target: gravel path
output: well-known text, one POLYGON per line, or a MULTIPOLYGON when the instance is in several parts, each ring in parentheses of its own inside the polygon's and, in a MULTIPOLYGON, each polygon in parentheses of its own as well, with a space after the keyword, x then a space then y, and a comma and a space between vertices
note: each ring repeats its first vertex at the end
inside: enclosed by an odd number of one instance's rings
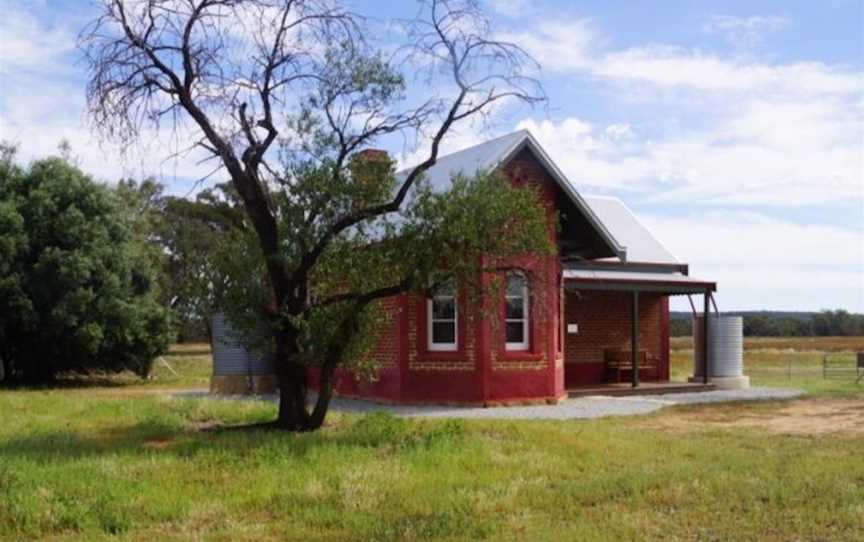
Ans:
MULTIPOLYGON (((334 398, 330 408, 335 411, 358 413, 377 411, 386 411, 398 416, 415 417, 509 419, 586 419, 615 416, 645 414, 674 405, 765 400, 781 400, 797 398, 805 395, 801 390, 778 388, 752 388, 741 390, 723 390, 693 393, 677 393, 661 395, 640 395, 624 397, 597 396, 568 399, 556 405, 495 407, 415 406, 388 405, 364 400, 341 398, 334 398)), ((179 398, 206 398, 222 400, 257 400, 276 401, 276 396, 262 396, 254 397, 242 396, 212 397, 205 391, 194 390, 173 395, 179 398)))

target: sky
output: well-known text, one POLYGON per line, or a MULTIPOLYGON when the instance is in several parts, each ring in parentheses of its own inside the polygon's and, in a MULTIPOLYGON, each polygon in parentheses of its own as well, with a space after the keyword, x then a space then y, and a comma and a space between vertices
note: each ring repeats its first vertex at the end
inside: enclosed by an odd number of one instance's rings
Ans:
MULTIPOLYGON (((463 126, 444 142, 445 153, 518 129, 529 129, 581 194, 619 196, 679 259, 690 264, 691 275, 718 282, 717 300, 721 310, 817 310, 836 307, 864 313, 864 0, 635 2, 526 0, 487 0, 484 4, 497 36, 523 46, 541 65, 540 77, 549 99, 544 108, 503 107, 483 126, 463 126)), ((17 142, 24 161, 56 153, 59 141, 67 140, 82 169, 103 181, 114 182, 122 176, 157 176, 174 194, 187 195, 211 168, 188 157, 172 157, 176 134, 148 132, 134 153, 121 155, 117 148, 98 140, 87 127, 85 107, 86 73, 75 37, 96 11, 87 0, 0 1, 0 139, 17 142)), ((410 16, 416 11, 412 2, 353 2, 347 4, 382 29, 388 17, 410 16)), ((407 162, 412 154, 402 148, 390 148, 394 155, 407 162)), ((687 309, 687 300, 675 298, 672 309, 687 309)))

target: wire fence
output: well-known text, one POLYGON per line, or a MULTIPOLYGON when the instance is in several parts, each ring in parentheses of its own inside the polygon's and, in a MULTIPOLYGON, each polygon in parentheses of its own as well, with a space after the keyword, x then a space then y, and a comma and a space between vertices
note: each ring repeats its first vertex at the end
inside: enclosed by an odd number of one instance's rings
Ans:
POLYGON ((793 380, 799 378, 821 378, 827 380, 849 380, 859 382, 864 381, 864 354, 851 352, 841 352, 837 353, 827 353, 820 356, 798 356, 792 355, 784 356, 783 360, 773 360, 769 363, 745 363, 744 371, 747 376, 765 378, 793 380))

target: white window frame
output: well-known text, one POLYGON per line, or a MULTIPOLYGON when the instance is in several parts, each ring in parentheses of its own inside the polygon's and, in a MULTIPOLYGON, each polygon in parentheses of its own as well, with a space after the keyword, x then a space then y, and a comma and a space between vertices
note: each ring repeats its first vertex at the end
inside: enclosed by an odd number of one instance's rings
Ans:
POLYGON ((528 351, 530 348, 530 308, 528 279, 526 275, 514 273, 507 276, 505 286, 505 327, 504 331, 505 335, 505 351, 528 351), (523 283, 521 299, 523 304, 523 318, 519 319, 507 317, 507 302, 512 298, 518 297, 509 295, 509 280, 512 278, 520 278, 523 283), (508 342, 506 336, 508 323, 522 322, 523 330, 523 340, 519 342, 508 342))
POLYGON ((431 298, 427 300, 427 351, 457 351, 459 343, 459 320, 458 297, 455 286, 450 294, 437 293, 431 298), (437 322, 453 322, 454 329, 453 342, 433 342, 433 335, 434 323, 437 322), (435 318, 433 302, 438 298, 447 298, 453 300, 454 310, 454 314, 452 320, 448 318, 446 319, 435 318))

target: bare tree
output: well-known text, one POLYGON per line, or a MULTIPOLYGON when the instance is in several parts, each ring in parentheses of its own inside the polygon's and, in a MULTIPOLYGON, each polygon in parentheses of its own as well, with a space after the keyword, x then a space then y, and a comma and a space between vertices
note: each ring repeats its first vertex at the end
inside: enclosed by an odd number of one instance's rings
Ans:
POLYGON ((414 272, 417 262, 399 267, 403 272, 339 289, 320 286, 323 264, 351 239, 354 245, 396 240, 395 215, 413 216, 407 207, 425 172, 436 163, 442 142, 457 124, 488 113, 493 106, 507 100, 532 104, 544 99, 541 85, 530 75, 537 66, 517 45, 495 40, 486 18, 473 0, 430 0, 421 2, 418 18, 405 22, 405 44, 388 54, 374 49, 364 38, 365 20, 329 0, 102 0, 101 15, 82 34, 79 41, 89 63, 88 106, 93 125, 103 136, 131 146, 146 128, 160 127, 191 134, 190 148, 204 149, 228 176, 240 197, 260 247, 273 303, 269 312, 281 390, 277 427, 294 430, 316 429, 323 422, 331 394, 333 369, 344 359, 361 327, 360 314, 376 300, 423 286, 430 278, 414 272), (398 179, 385 167, 374 182, 358 183, 356 153, 393 133, 426 144, 423 160, 398 179), (302 338, 304 322, 314 311, 339 306, 330 334, 317 351, 324 357, 320 395, 311 413, 307 404, 302 338), (423 78, 427 96, 408 95, 404 71, 423 78))

